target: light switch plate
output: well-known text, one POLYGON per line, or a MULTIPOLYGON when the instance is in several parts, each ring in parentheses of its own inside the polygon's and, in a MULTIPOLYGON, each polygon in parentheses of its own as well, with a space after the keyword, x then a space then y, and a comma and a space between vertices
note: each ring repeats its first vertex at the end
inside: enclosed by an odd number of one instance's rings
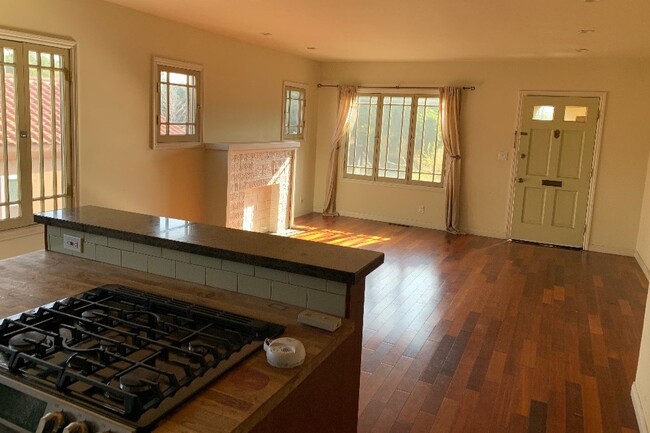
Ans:
POLYGON ((506 161, 508 158, 508 152, 506 151, 500 151, 499 153, 498 151, 497 159, 500 161, 506 161))
POLYGON ((82 238, 64 234, 63 239, 63 245, 64 249, 79 253, 83 252, 82 251, 82 238))

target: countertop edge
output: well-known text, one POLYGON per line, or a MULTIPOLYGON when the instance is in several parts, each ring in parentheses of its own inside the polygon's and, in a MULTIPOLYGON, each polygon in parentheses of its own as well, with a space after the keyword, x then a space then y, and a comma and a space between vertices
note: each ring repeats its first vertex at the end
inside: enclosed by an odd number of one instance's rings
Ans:
POLYGON ((33 220, 37 223, 84 232, 152 245, 165 248, 227 260, 243 262, 253 265, 266 267, 283 271, 293 272, 348 284, 354 284, 360 281, 384 262, 384 254, 377 252, 377 256, 355 272, 350 272, 293 261, 289 261, 278 258, 257 255, 191 243, 184 242, 138 233, 58 218, 41 214, 35 214, 33 220))

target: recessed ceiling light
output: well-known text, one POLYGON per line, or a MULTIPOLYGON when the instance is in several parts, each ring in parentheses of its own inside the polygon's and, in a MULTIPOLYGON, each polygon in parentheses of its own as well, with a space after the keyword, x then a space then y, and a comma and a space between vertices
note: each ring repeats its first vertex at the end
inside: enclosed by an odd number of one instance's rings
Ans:
POLYGON ((261 35, 266 36, 270 36, 273 34, 269 32, 262 32, 261 35))
POLYGON ((579 48, 575 50, 576 52, 581 53, 585 53, 590 51, 589 49, 585 48, 579 48))
POLYGON ((583 29, 579 30, 579 32, 580 34, 584 34, 595 33, 595 30, 591 29, 583 29))
POLYGON ((316 47, 306 47, 307 50, 316 50, 316 47))

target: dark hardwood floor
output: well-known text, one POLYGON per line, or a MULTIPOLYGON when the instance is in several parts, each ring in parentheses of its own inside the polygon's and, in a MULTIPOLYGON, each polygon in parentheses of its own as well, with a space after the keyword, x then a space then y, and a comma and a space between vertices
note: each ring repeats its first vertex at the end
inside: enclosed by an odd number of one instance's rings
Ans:
POLYGON ((359 433, 533 432, 572 433, 639 432, 629 393, 635 377, 648 284, 635 258, 530 245, 470 235, 454 236, 438 231, 341 217, 328 219, 314 214, 295 219, 303 231, 294 237, 382 251, 387 261, 367 279, 360 399, 359 433))

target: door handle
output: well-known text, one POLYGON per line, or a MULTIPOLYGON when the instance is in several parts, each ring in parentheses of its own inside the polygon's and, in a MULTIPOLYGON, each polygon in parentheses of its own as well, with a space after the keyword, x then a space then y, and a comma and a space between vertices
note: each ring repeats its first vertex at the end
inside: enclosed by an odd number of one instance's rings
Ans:
POLYGON ((523 178, 519 177, 517 180, 518 183, 522 183, 526 180, 523 178))

